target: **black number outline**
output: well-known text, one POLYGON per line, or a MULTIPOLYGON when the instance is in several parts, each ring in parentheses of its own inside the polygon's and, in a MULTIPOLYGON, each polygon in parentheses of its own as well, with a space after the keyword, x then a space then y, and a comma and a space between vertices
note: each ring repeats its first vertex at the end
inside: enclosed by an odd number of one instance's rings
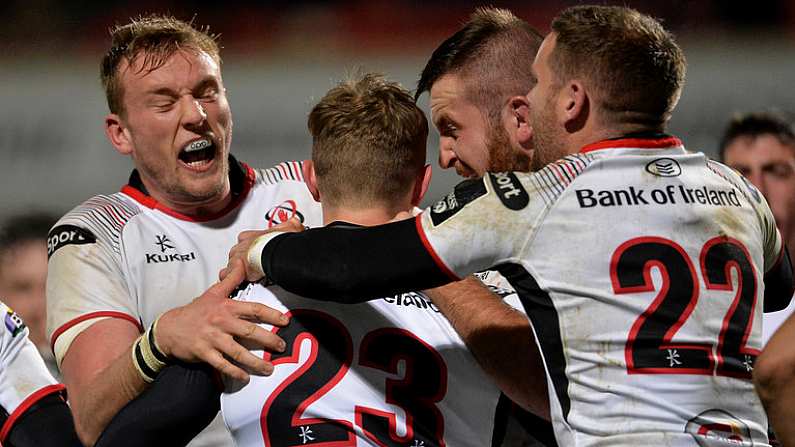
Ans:
MULTIPOLYGON (((311 340, 312 351, 307 361, 287 377, 270 393, 260 413, 260 425, 265 446, 287 446, 310 445, 316 447, 343 447, 356 445, 356 434, 350 421, 321 418, 302 418, 303 413, 309 405, 316 401, 342 380, 352 364, 353 343, 347 328, 333 316, 320 311, 305 309, 296 309, 287 313, 291 318, 291 324, 286 328, 273 327, 272 332, 280 334, 287 344, 284 353, 274 354, 266 352, 262 357, 275 365, 299 362, 300 345, 307 339, 311 340), (316 336, 304 326, 319 322, 328 325, 325 329, 331 329, 342 343, 342 349, 337 345, 338 357, 336 361, 338 368, 333 376, 310 395, 297 403, 288 401, 287 410, 272 412, 275 403, 284 395, 294 401, 297 397, 284 392, 307 373, 316 363, 320 344, 316 336), (333 428, 341 428, 346 432, 347 438, 328 441, 319 439, 307 443, 285 440, 291 435, 284 430, 268 430, 273 414, 290 414, 290 425, 296 428, 307 425, 316 428, 326 427, 326 433, 338 434, 342 432, 333 428)), ((399 360, 405 360, 406 373, 403 379, 386 378, 385 402, 405 410, 407 432, 404 437, 391 436, 395 431, 397 419, 396 414, 357 405, 353 408, 356 424, 369 439, 382 446, 401 445, 418 438, 428 447, 444 447, 444 417, 434 404, 445 397, 447 389, 447 368, 443 358, 434 348, 407 330, 395 328, 380 328, 364 335, 360 347, 360 365, 396 374, 399 360), (412 384, 414 365, 417 359, 404 352, 394 349, 395 336, 422 348, 420 352, 433 358, 432 363, 438 366, 439 389, 427 399, 420 398, 420 402, 427 400, 433 415, 432 425, 436 427, 434 439, 424 434, 428 430, 415 430, 415 416, 401 404, 401 398, 395 399, 393 389, 398 385, 412 384), (363 414, 388 419, 390 437, 384 440, 365 428, 363 414), (376 353, 368 350, 385 342, 392 348, 385 351, 388 360, 385 364, 376 353)))
MULTIPOLYGON (((673 343, 672 339, 691 314, 697 303, 699 296, 698 278, 690 258, 682 247, 671 240, 659 237, 642 237, 629 240, 619 246, 614 253, 610 263, 610 274, 615 294, 624 294, 655 291, 651 275, 651 268, 658 267, 663 280, 661 289, 650 305, 635 321, 630 330, 625 347, 625 360, 629 374, 690 374, 713 375, 714 361, 711 344, 691 343, 673 343), (682 267, 687 270, 688 274, 689 284, 684 284, 685 293, 689 298, 685 306, 675 317, 675 321, 668 325, 661 340, 657 341, 653 338, 655 329, 654 325, 672 320, 672 316, 668 314, 669 309, 662 307, 663 302, 670 302, 670 298, 680 296, 676 293, 668 294, 671 289, 671 268, 682 267), (665 357, 656 357, 657 351, 676 349, 679 356, 683 361, 687 357, 686 365, 697 365, 679 368, 664 365, 665 357), (666 265, 660 258, 660 250, 667 250, 665 254, 673 257, 681 266, 666 265), (640 261, 638 266, 638 260, 631 257, 638 256, 640 261), (654 319, 649 319, 653 314, 657 314, 654 319), (641 344, 647 346, 635 346, 641 344)), ((684 285, 678 281, 674 286, 679 288, 684 285)))
POLYGON ((397 435, 396 427, 397 419, 395 414, 357 405, 355 409, 356 424, 361 428, 367 437, 382 447, 395 447, 416 440, 429 447, 444 447, 444 418, 435 403, 443 399, 447 391, 447 370, 445 362, 435 349, 409 331, 397 328, 381 328, 366 334, 361 341, 359 364, 393 374, 397 374, 398 361, 404 360, 405 372, 403 379, 386 378, 385 401, 402 409, 406 416, 406 434, 401 437, 397 435), (423 405, 422 411, 429 412, 421 420, 425 422, 430 421, 431 429, 426 429, 424 425, 418 428, 414 417, 421 412, 416 410, 416 404, 423 405), (406 389, 416 391, 421 387, 424 391, 430 389, 432 395, 422 396, 403 394, 406 389), (436 374, 428 374, 430 365, 437 366, 436 374), (419 370, 417 364, 423 365, 423 375, 418 382, 419 370))
POLYGON ((754 361, 761 351, 747 346, 747 342, 753 327, 753 316, 757 301, 757 272, 747 248, 739 240, 722 236, 707 241, 700 255, 700 263, 706 288, 712 290, 734 291, 731 281, 731 270, 738 271, 738 285, 733 301, 722 323, 716 350, 717 362, 716 375, 747 379, 751 380, 754 361), (716 258, 719 254, 713 254, 717 250, 727 250, 731 250, 730 257, 726 257, 727 253, 721 253, 725 256, 716 258), (739 340, 732 340, 737 332, 742 334, 739 340), (747 361, 748 367, 744 366, 747 361))
MULTIPOLYGON (((265 445, 275 447, 301 445, 309 445, 319 447, 344 447, 356 445, 356 437, 351 423, 343 420, 333 420, 322 418, 302 418, 303 413, 307 407, 317 400, 341 381, 351 365, 353 357, 352 340, 346 328, 335 318, 323 312, 305 309, 298 309, 287 313, 291 318, 291 324, 284 328, 275 327, 272 331, 280 334, 286 343, 286 350, 282 353, 265 353, 263 358, 272 362, 274 366, 287 363, 298 363, 301 343, 308 338, 311 342, 312 350, 308 360, 280 383, 268 397, 260 413, 260 425, 265 445), (270 412, 271 408, 280 400, 297 400, 296 396, 285 391, 304 377, 310 377, 305 374, 317 363, 320 345, 315 334, 305 327, 314 324, 330 324, 326 329, 331 329, 339 338, 327 337, 329 341, 342 343, 335 347, 336 358, 332 356, 331 361, 336 361, 339 365, 333 376, 306 398, 299 401, 293 408, 293 412, 270 412), (290 442, 287 438, 289 434, 284 430, 269 430, 271 423, 277 423, 273 419, 283 417, 285 413, 290 414, 290 423, 291 427, 308 426, 317 429, 323 429, 324 435, 333 437, 342 434, 346 435, 345 439, 322 440, 318 439, 319 442, 301 443, 290 442), (288 336, 290 332, 295 333, 293 337, 288 336)), ((330 342, 326 341, 323 346, 328 348, 330 342)), ((289 408, 293 402, 289 402, 285 405, 289 408)), ((319 432, 313 432, 319 437, 319 432)))
POLYGON ((628 374, 704 374, 751 379, 754 362, 761 350, 747 347, 747 343, 753 327, 753 316, 757 303, 758 281, 757 270, 748 250, 741 241, 723 235, 708 240, 700 250, 699 265, 706 290, 735 291, 735 295, 721 325, 716 346, 712 344, 670 344, 671 338, 687 319, 697 303, 700 285, 689 257, 682 247, 670 240, 658 237, 642 237, 629 240, 620 245, 613 254, 610 265, 610 275, 614 293, 623 294, 655 291, 650 272, 652 267, 658 267, 663 280, 661 288, 654 300, 636 320, 630 330, 625 347, 625 357, 628 374), (666 246, 674 247, 688 266, 692 287, 691 297, 688 306, 679 316, 676 323, 666 331, 666 337, 657 345, 657 349, 678 348, 690 349, 707 346, 710 368, 643 367, 637 368, 636 343, 638 333, 652 314, 656 313, 661 305, 668 297, 668 288, 671 283, 669 267, 656 256, 653 249, 642 244, 650 244, 657 247, 666 246), (641 268, 642 281, 637 271, 626 270, 638 262, 626 262, 624 257, 629 250, 637 250, 644 260, 641 268), (732 270, 738 273, 738 286, 736 292, 731 282, 732 270))

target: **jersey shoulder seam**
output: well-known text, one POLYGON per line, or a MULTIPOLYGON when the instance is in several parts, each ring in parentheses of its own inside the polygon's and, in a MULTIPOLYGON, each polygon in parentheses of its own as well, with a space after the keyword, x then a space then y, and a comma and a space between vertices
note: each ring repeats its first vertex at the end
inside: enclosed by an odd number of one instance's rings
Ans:
POLYGON ((583 154, 576 153, 568 155, 556 161, 549 164, 530 176, 530 181, 539 193, 548 207, 552 206, 574 180, 584 172, 597 158, 593 155, 587 153, 583 154))
POLYGON ((56 227, 63 225, 74 225, 88 230, 98 238, 106 242, 117 255, 121 255, 121 235, 126 225, 136 216, 143 212, 142 208, 121 193, 116 193, 109 195, 98 195, 91 198, 76 207, 61 218, 56 225, 56 227))
POLYGON ((257 179, 256 182, 260 184, 267 184, 274 185, 283 182, 289 181, 304 182, 302 170, 303 162, 301 161, 284 161, 270 168, 264 169, 255 169, 257 179))

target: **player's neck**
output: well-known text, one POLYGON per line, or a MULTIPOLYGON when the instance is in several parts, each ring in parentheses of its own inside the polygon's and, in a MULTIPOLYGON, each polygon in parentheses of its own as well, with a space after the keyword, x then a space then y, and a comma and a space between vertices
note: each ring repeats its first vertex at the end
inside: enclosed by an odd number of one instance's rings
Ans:
POLYGON ((365 226, 372 226, 384 224, 390 222, 399 212, 411 212, 413 207, 410 204, 398 206, 381 206, 358 208, 328 206, 323 202, 323 224, 327 225, 332 222, 339 221, 365 226))
POLYGON ((171 197, 146 184, 147 183, 144 179, 144 183, 151 197, 161 204, 173 211, 194 218, 199 218, 216 215, 224 210, 233 201, 230 185, 227 183, 222 191, 212 197, 198 201, 194 198, 182 198, 171 197))

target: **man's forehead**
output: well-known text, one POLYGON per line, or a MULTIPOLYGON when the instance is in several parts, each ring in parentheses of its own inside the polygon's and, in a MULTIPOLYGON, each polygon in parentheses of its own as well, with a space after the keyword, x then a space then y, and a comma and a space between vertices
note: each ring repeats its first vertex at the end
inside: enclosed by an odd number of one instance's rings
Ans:
POLYGON ((466 84, 465 80, 459 74, 445 74, 432 84, 429 97, 430 106, 432 114, 442 113, 450 108, 456 108, 475 107, 467 95, 466 84))
POLYGON ((724 158, 728 161, 741 161, 752 163, 762 163, 771 159, 785 160, 795 162, 795 146, 791 145, 785 144, 775 135, 771 134, 763 134, 759 135, 741 135, 733 139, 726 147, 724 154, 724 158))
POLYGON ((217 60, 202 50, 179 49, 163 57, 149 52, 142 51, 136 54, 132 60, 123 60, 120 66, 119 72, 122 78, 141 80, 150 80, 154 81, 162 77, 165 72, 173 69, 187 76, 194 72, 201 75, 216 75, 220 78, 220 66, 217 60))

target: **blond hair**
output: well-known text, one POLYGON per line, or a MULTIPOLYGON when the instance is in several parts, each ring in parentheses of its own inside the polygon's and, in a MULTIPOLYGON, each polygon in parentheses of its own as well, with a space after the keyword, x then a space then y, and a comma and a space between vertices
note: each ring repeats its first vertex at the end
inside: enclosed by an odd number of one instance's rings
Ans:
POLYGON ((159 68, 178 50, 187 50, 197 52, 204 52, 220 63, 219 47, 216 40, 218 36, 210 34, 207 27, 197 28, 192 21, 188 22, 182 21, 171 16, 159 15, 149 15, 133 19, 127 24, 114 27, 110 32, 112 41, 111 47, 104 56, 100 65, 100 76, 109 108, 111 113, 124 114, 123 91, 120 79, 119 67, 125 59, 131 67, 141 72, 146 71, 150 72, 159 68))
POLYGON ((424 114, 417 106, 408 91, 396 83, 387 81, 382 75, 370 73, 352 77, 331 89, 309 113, 308 127, 313 139, 312 160, 324 202, 340 206, 368 206, 374 203, 390 204, 410 191, 425 162, 428 124, 424 114))

